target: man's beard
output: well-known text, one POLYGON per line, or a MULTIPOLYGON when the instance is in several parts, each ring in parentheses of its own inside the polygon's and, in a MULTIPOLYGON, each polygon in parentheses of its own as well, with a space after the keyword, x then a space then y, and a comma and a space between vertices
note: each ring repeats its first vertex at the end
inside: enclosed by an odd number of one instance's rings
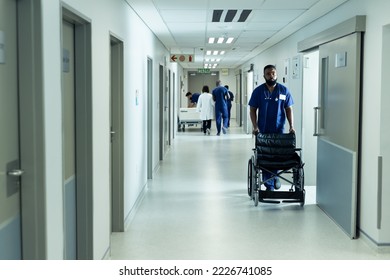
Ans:
POLYGON ((266 84, 269 86, 275 86, 277 82, 277 79, 273 80, 274 79, 268 79, 270 80, 266 80, 266 84))

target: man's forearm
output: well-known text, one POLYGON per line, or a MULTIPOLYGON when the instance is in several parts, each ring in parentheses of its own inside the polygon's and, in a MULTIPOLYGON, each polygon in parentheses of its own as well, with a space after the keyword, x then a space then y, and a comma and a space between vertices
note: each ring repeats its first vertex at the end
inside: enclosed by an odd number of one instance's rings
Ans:
POLYGON ((250 107, 250 117, 252 124, 253 127, 253 131, 258 131, 257 120, 257 108, 250 107))
POLYGON ((290 132, 294 132, 295 131, 294 126, 294 119, 292 107, 288 107, 287 109, 286 107, 286 116, 289 123, 290 128, 289 129, 290 132))

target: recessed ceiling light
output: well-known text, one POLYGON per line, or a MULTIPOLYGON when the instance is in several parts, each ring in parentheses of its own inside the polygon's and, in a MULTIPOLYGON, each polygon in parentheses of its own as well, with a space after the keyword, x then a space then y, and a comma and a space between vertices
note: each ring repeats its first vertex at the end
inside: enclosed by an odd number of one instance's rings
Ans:
POLYGON ((233 43, 231 42, 235 39, 233 37, 229 37, 226 42, 226 44, 228 44, 233 43))
POLYGON ((209 44, 213 44, 215 42, 215 38, 214 37, 210 37, 208 41, 209 44))

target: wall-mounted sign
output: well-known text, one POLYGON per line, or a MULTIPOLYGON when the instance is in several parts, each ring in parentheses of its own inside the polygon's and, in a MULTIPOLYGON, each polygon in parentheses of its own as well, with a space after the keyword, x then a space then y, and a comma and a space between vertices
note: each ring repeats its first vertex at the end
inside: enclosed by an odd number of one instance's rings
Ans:
POLYGON ((170 58, 170 62, 178 62, 189 63, 193 63, 194 61, 194 55, 190 54, 171 54, 170 58))
POLYGON ((335 58, 335 67, 337 68, 346 67, 347 65, 347 52, 343 52, 339 53, 336 53, 335 58))
POLYGON ((221 75, 226 76, 230 75, 229 74, 229 72, 228 68, 225 68, 221 69, 221 75))
POLYGON ((208 68, 198 68, 198 71, 197 72, 201 74, 208 74, 212 71, 208 68))
POLYGON ((292 66, 291 75, 293 79, 298 79, 300 78, 301 66, 300 57, 298 56, 294 56, 292 59, 292 66))

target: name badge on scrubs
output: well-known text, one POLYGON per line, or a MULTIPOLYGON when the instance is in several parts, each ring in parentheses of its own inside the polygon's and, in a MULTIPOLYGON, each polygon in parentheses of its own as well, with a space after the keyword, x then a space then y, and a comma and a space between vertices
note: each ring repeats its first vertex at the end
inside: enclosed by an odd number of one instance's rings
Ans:
POLYGON ((279 97, 280 100, 286 100, 286 95, 280 94, 279 97))

